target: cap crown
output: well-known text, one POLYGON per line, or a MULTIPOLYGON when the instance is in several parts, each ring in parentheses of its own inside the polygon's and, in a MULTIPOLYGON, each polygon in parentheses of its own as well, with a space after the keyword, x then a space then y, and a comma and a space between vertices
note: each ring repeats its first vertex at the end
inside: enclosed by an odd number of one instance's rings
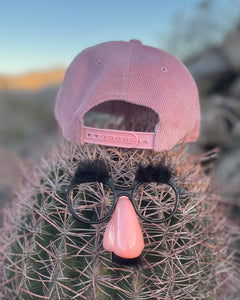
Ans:
POLYGON ((91 142, 92 143, 126 147, 147 148, 159 151, 169 149, 179 143, 196 141, 199 133, 200 114, 198 93, 196 85, 191 75, 183 63, 175 57, 159 49, 142 45, 140 41, 133 40, 129 42, 116 41, 103 43, 86 49, 75 58, 68 68, 57 96, 55 114, 66 139, 75 143, 91 142), (144 133, 124 131, 94 129, 84 126, 83 117, 89 110, 98 105, 109 100, 120 100, 150 108, 158 114, 159 120, 154 133, 144 133))

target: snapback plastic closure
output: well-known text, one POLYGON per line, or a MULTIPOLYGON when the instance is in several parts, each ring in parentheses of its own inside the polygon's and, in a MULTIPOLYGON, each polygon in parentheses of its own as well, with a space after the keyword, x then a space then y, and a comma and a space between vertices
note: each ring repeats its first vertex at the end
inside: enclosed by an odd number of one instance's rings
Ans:
POLYGON ((130 148, 150 149, 154 149, 154 143, 155 133, 143 132, 136 132, 117 130, 105 129, 101 129, 83 126, 83 142, 102 145, 111 146, 130 148))

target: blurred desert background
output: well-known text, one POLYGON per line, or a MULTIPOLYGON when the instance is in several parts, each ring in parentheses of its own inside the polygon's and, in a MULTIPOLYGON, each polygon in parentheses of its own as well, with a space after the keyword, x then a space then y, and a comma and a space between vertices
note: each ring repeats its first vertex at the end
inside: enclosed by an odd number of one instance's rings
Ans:
MULTIPOLYGON (((183 60, 195 79, 198 86, 200 95, 202 119, 201 124, 201 134, 198 142, 191 146, 190 152, 200 153, 219 149, 218 158, 213 159, 214 169, 214 179, 217 185, 223 188, 219 191, 224 194, 223 201, 231 211, 231 222, 240 225, 239 219, 240 207, 240 33, 239 2, 232 1, 229 11, 218 10, 216 14, 216 1, 203 1, 195 8, 195 13, 190 17, 180 10, 172 22, 170 33, 164 49, 159 43, 159 47, 170 52, 183 60), (230 22, 234 8, 239 13, 235 15, 234 21, 230 22)), ((32 165, 36 165, 41 158, 48 155, 54 145, 63 143, 63 138, 54 117, 54 105, 58 89, 65 72, 65 68, 56 68, 24 73, 19 75, 2 74, 0 65, 0 202, 2 208, 11 201, 15 189, 24 179, 23 172, 32 165)), ((2 223, 3 213, 1 208, 0 228, 2 223)))

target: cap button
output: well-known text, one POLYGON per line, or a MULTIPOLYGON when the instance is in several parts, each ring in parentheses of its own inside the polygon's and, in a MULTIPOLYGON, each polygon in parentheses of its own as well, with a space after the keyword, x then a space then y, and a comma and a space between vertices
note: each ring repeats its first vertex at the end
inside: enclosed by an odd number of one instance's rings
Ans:
POLYGON ((131 39, 130 42, 139 43, 137 44, 142 44, 142 42, 140 40, 136 39, 131 39))

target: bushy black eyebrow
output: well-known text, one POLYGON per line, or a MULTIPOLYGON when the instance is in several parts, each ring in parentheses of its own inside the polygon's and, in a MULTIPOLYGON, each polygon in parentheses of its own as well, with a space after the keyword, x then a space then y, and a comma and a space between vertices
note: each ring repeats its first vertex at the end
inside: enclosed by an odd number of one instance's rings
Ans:
POLYGON ((109 174, 109 170, 107 165, 104 160, 100 159, 95 159, 93 160, 88 160, 82 161, 79 163, 75 173, 71 181, 71 186, 73 186, 81 183, 92 182, 107 182, 110 178, 109 174))
POLYGON ((144 182, 146 183, 151 182, 158 182, 156 183, 163 182, 168 183, 172 177, 172 171, 171 167, 166 165, 165 160, 160 161, 154 164, 152 163, 144 166, 141 162, 139 165, 136 173, 135 180, 138 182, 144 182))

